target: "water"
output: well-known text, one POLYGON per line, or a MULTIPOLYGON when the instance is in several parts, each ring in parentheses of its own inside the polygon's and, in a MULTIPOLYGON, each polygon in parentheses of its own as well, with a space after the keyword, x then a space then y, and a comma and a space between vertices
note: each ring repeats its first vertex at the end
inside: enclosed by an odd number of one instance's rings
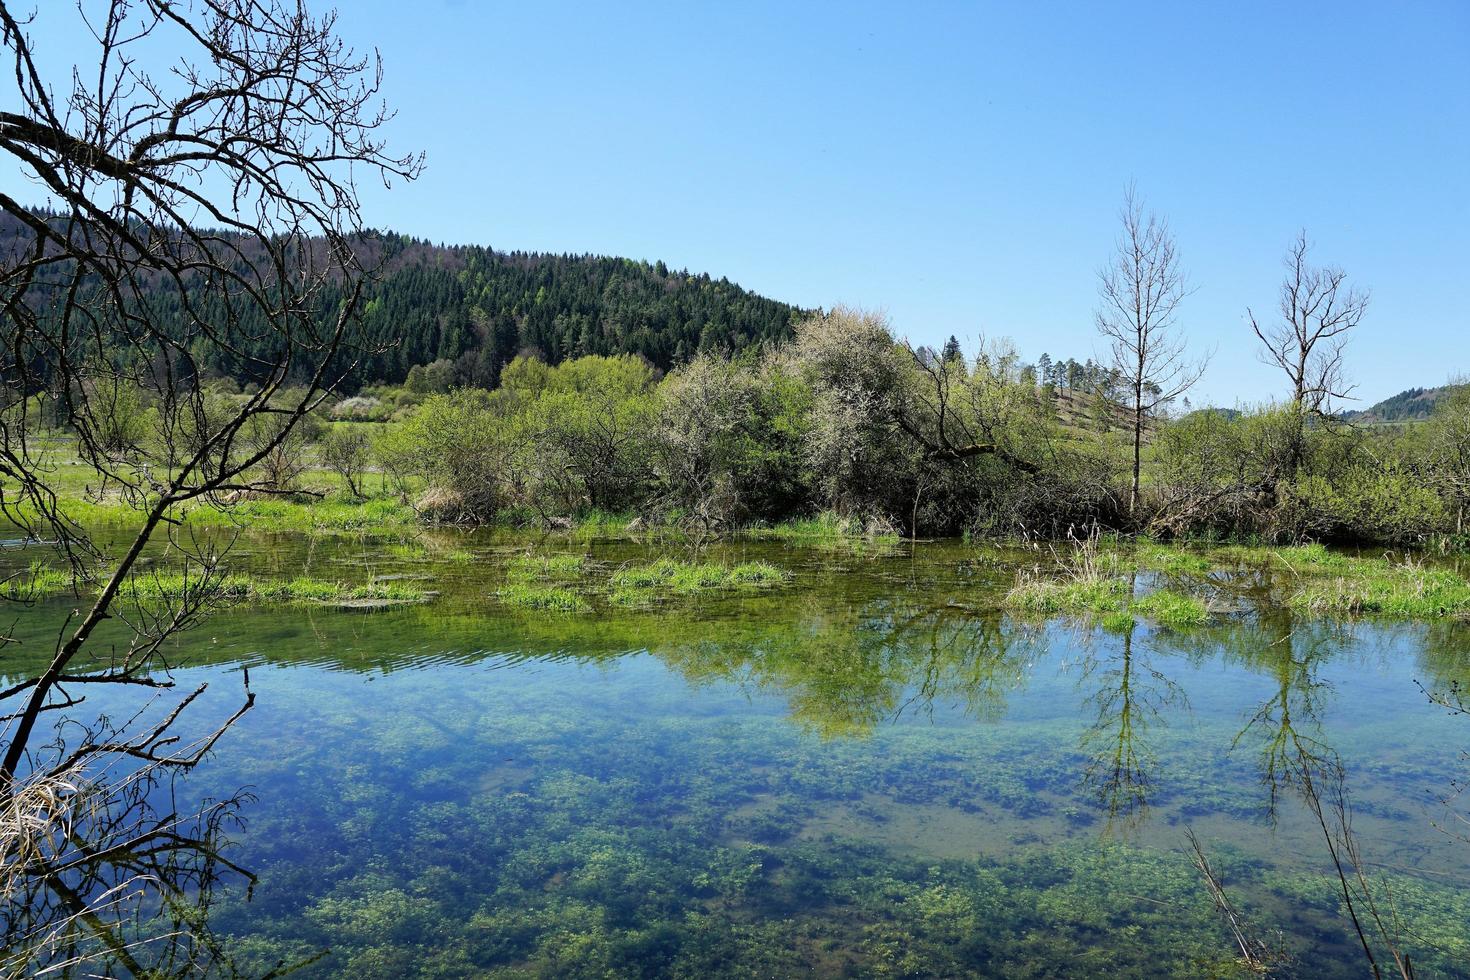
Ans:
MULTIPOLYGON (((359 579, 370 572, 432 576, 435 604, 368 614, 312 608, 236 610, 216 616, 173 650, 180 690, 210 683, 191 724, 200 732, 238 707, 246 667, 258 701, 185 784, 185 796, 218 798, 249 788, 227 857, 257 881, 229 874, 210 911, 209 928, 242 970, 311 959, 301 976, 1240 976, 1233 940, 1193 864, 1185 829, 1192 829, 1254 933, 1293 956, 1287 976, 1364 976, 1365 969, 1320 823, 1301 799, 1302 758, 1340 760, 1355 839, 1378 900, 1394 914, 1421 976, 1470 976, 1470 845, 1442 832, 1452 779, 1466 775, 1470 720, 1433 707, 1423 693, 1470 677, 1470 636, 1463 625, 1344 625, 1295 619, 1260 605, 1272 583, 1220 576, 1208 587, 1235 609, 1204 630, 1109 633, 1070 622, 1015 622, 996 608, 1025 555, 937 542, 883 552, 730 544, 716 557, 766 559, 796 572, 792 584, 754 596, 691 600, 650 611, 583 615, 508 611, 491 598, 504 555, 527 544, 490 536, 430 536, 413 546, 248 537, 236 559, 259 572, 359 579), (442 561, 449 549, 469 548, 474 563, 442 561)), ((33 652, 52 636, 64 602, 23 613, 19 630, 33 652)), ((613 566, 667 549, 558 543, 613 566)), ((26 674, 28 654, 10 657, 9 676, 26 674)))

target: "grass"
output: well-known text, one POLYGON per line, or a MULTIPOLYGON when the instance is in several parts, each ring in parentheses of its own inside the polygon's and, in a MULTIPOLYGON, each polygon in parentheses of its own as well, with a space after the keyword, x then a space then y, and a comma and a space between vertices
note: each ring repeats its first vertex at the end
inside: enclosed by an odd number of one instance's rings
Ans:
POLYGON ((142 603, 176 601, 184 597, 201 598, 206 590, 211 601, 271 604, 345 603, 351 602, 420 603, 431 598, 424 590, 400 583, 381 583, 353 584, 302 577, 281 581, 265 581, 246 575, 232 575, 212 578, 170 572, 132 576, 123 582, 118 598, 142 603))
POLYGON ((1162 544, 1141 538, 1134 546, 1131 556, 1133 564, 1139 569, 1175 575, 1201 575, 1209 573, 1215 566, 1209 558, 1197 552, 1180 547, 1162 544))
POLYGON ((1206 625, 1210 617, 1205 603, 1197 597, 1171 589, 1161 589, 1133 600, 1130 605, 1131 611, 1161 625, 1179 628, 1206 625))
POLYGON ((569 581, 582 578, 587 571, 588 563, 585 554, 557 554, 545 555, 528 554, 516 556, 506 566, 506 575, 509 580, 520 582, 529 582, 541 580, 569 581))
POLYGON ((779 540, 810 544, 848 544, 858 541, 865 541, 876 544, 898 544, 899 535, 892 533, 870 533, 856 520, 840 516, 830 511, 824 511, 814 517, 790 520, 768 527, 756 527, 747 529, 744 533, 749 537, 779 540))
POLYGON ((508 583, 495 594, 503 604, 526 609, 571 612, 590 612, 590 605, 580 594, 568 588, 530 585, 522 583, 508 583))
POLYGON ((766 562, 749 562, 731 566, 718 563, 693 563, 664 558, 647 565, 627 567, 616 572, 610 580, 610 601, 622 605, 636 605, 669 596, 689 596, 715 590, 760 588, 786 581, 789 574, 766 562))
POLYGON ((1203 574, 1224 564, 1263 566, 1289 575, 1295 586, 1284 601, 1285 606, 1310 615, 1367 616, 1402 619, 1470 618, 1470 582, 1455 572, 1413 562, 1351 555, 1316 543, 1282 547, 1228 545, 1201 553, 1142 540, 1129 552, 1080 549, 1069 573, 1056 578, 1023 580, 1007 595, 1007 607, 1038 615, 1090 615, 1121 624, 1123 615, 1140 616, 1158 624, 1181 628, 1209 622, 1209 611, 1201 599, 1177 590, 1163 589, 1132 599, 1120 571, 1126 566, 1168 574, 1203 574))
POLYGON ((1377 559, 1349 559, 1339 574, 1305 583, 1287 602, 1293 609, 1314 614, 1347 616, 1368 615, 1408 619, 1426 619, 1450 617, 1470 618, 1470 583, 1457 574, 1412 563, 1397 564, 1377 559))
POLYGON ((32 602, 70 592, 73 586, 72 577, 68 572, 48 566, 40 562, 34 562, 27 569, 0 583, 0 597, 21 602, 32 602))
POLYGON ((832 540, 861 536, 862 528, 853 521, 829 512, 823 512, 815 517, 788 521, 766 528, 753 528, 750 532, 753 536, 784 540, 832 540))
MULTIPOLYGON (((271 498, 236 503, 222 509, 204 505, 183 508, 173 514, 186 526, 198 528, 233 527, 247 524, 252 530, 314 534, 341 533, 387 533, 417 526, 417 517, 411 509, 391 499, 383 498, 360 501, 271 498)), ((66 499, 62 509, 74 521, 83 526, 123 526, 139 524, 143 515, 123 502, 100 502, 83 499, 66 499)))
POLYGON ((598 510, 594 510, 577 518, 571 532, 572 536, 581 539, 590 539, 627 536, 635 515, 611 513, 598 510))
POLYGON ((1020 583, 1007 595, 1006 606, 1022 612, 1043 616, 1082 615, 1096 617, 1104 628, 1118 632, 1127 631, 1139 617, 1165 627, 1180 628, 1203 625, 1209 622, 1209 613, 1203 601, 1185 593, 1170 589, 1161 589, 1136 598, 1127 579, 1110 576, 1092 576, 1079 578, 1029 579, 1020 583))
POLYGON ((1044 615, 1090 613, 1099 615, 1121 612, 1126 612, 1131 594, 1129 584, 1125 579, 1116 577, 1088 577, 1080 578, 1029 579, 1018 584, 1006 597, 1006 605, 1023 612, 1044 615))

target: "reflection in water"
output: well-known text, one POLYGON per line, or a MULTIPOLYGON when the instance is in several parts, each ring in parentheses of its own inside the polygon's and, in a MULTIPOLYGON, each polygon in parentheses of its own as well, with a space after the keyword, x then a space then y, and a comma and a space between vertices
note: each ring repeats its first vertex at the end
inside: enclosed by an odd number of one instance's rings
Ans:
POLYGON ((1092 653, 1085 662, 1083 683, 1093 688, 1086 700, 1096 708, 1096 720, 1082 736, 1081 748, 1088 759, 1082 781, 1093 789, 1106 812, 1109 826, 1135 824, 1145 819, 1155 782, 1153 771, 1158 761, 1148 741, 1151 726, 1160 722, 1163 708, 1170 705, 1187 711, 1188 701, 1181 687, 1144 659, 1145 653, 1135 648, 1136 623, 1130 623, 1119 638, 1119 649, 1114 659, 1092 653))
POLYGON ((861 736, 904 717, 932 714, 936 705, 955 704, 974 720, 998 720, 1005 711, 1007 693, 1024 685, 1028 663, 1020 638, 999 615, 979 615, 957 607, 907 604, 885 599, 860 607, 831 608, 812 602, 792 621, 771 623, 752 635, 652 647, 650 652, 692 682, 735 681, 755 691, 779 694, 788 700, 792 720, 826 737, 861 736))
POLYGON ((1345 645, 1350 636, 1331 624, 1298 622, 1289 612, 1283 612, 1242 629, 1232 647, 1249 666, 1268 675, 1274 683, 1273 693, 1256 710, 1235 741, 1236 746, 1247 739, 1256 739, 1261 778, 1269 793, 1269 812, 1274 816, 1281 790, 1300 785, 1304 773, 1340 769, 1334 750, 1324 741, 1320 721, 1331 687, 1317 678, 1321 666, 1345 645))
POLYGON ((251 797, 243 794, 186 811, 177 809, 183 775, 154 763, 127 773, 104 772, 87 779, 25 781, 10 804, 15 818, 0 855, 0 890, 5 900, 0 916, 0 975, 183 977, 219 970, 231 974, 229 952, 210 930, 209 917, 217 886, 232 877, 253 885, 254 876, 225 857, 251 797))
MULTIPOLYGON (((1395 960, 1373 917, 1385 878, 1402 915, 1440 945, 1422 972, 1456 976, 1470 903, 1454 884, 1465 865, 1401 800, 1445 775, 1449 748, 1429 756, 1435 726, 1408 672, 1441 690, 1468 673, 1464 630, 1346 629, 1294 619, 1264 599, 1275 583, 1212 576, 1213 625, 1192 631, 1019 623, 994 610, 1013 570, 957 572, 959 549, 937 546, 932 558, 860 560, 813 568, 784 553, 746 552, 798 568, 798 585, 749 597, 594 616, 525 615, 493 605, 485 566, 434 568, 440 603, 365 617, 315 609, 228 613, 191 652, 210 676, 248 664, 262 686, 261 706, 186 785, 159 784, 143 797, 158 810, 130 817, 86 849, 104 870, 48 864, 10 908, 9 936, 59 936, 28 968, 91 950, 123 974, 137 965, 171 974, 240 968, 259 974, 330 945, 335 952, 307 975, 723 975, 739 968, 762 975, 1238 975, 1235 948, 1183 846, 1192 826, 1233 902, 1263 935, 1279 924, 1311 975, 1361 975, 1349 902, 1383 967, 1395 960), (247 834, 237 828, 246 800, 230 800, 167 838, 147 835, 204 791, 250 782, 258 793, 247 834), (110 888, 145 876, 178 882, 113 908, 102 903, 110 888), (1352 826, 1346 779, 1359 795, 1361 846, 1352 826), (253 902, 243 905, 251 880, 232 860, 262 875, 253 902), (107 914, 71 919, 80 900, 107 914), (151 935, 174 948, 130 945, 151 935)), ((595 558, 611 568, 631 555, 610 545, 595 558)))

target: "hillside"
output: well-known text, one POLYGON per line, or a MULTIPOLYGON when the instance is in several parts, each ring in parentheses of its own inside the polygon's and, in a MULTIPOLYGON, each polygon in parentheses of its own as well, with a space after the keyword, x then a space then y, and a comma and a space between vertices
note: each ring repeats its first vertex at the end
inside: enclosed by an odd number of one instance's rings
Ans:
MULTIPOLYGON (((706 348, 738 349, 787 336, 803 311, 708 274, 671 269, 664 264, 608 256, 499 251, 489 247, 436 245, 395 232, 365 235, 358 250, 379 273, 366 292, 362 329, 367 346, 382 349, 363 358, 348 385, 402 382, 411 367, 439 360, 453 361, 459 382, 493 386, 503 365, 520 353, 534 352, 550 363, 585 354, 636 353, 664 370, 706 348)), ((0 251, 12 255, 29 241, 30 231, 12 215, 0 211, 0 251)), ((204 352, 211 369, 231 374, 225 360, 212 361, 204 352)), ((322 295, 322 310, 335 310, 338 296, 322 295)), ((177 307, 165 301, 160 309, 177 307)))
POLYGON ((1344 419, 1365 423, 1411 421, 1427 419, 1432 413, 1436 402, 1456 386, 1441 386, 1432 388, 1411 388, 1385 399, 1366 409, 1341 413, 1344 419))

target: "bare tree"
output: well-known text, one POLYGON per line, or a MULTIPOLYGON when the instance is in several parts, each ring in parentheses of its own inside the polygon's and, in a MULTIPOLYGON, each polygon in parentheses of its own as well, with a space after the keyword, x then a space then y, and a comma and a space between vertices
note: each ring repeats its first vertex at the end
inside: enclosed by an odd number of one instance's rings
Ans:
POLYGON ((1132 468, 1128 508, 1131 516, 1136 513, 1140 491, 1142 446, 1150 421, 1158 411, 1189 390, 1201 378, 1207 362, 1192 363, 1186 359, 1184 338, 1177 317, 1178 308, 1189 291, 1186 277, 1180 267, 1175 240, 1165 220, 1147 211, 1130 184, 1118 215, 1122 228, 1112 261, 1098 273, 1100 304, 1095 316, 1098 330, 1109 342, 1112 365, 1126 394, 1132 435, 1132 468))
POLYGON ((1287 475, 1296 476, 1305 455, 1305 427, 1308 419, 1326 417, 1333 398, 1350 398, 1351 389, 1343 372, 1343 355, 1349 332, 1361 322, 1369 303, 1368 293, 1346 286, 1346 273, 1338 267, 1314 267, 1308 263, 1309 242, 1303 230, 1289 246, 1284 262, 1287 271, 1280 289, 1279 321, 1263 325, 1249 308, 1247 312, 1253 331, 1263 346, 1262 359, 1284 371, 1291 387, 1290 404, 1294 418, 1294 430, 1286 463, 1287 475))
POLYGON ((352 496, 361 498, 363 474, 367 466, 371 450, 369 435, 359 425, 340 424, 327 432, 320 442, 320 451, 323 462, 342 478, 352 496))
MULTIPOLYGON (((221 501, 231 491, 263 490, 258 468, 353 364, 353 334, 365 273, 356 253, 361 234, 356 179, 362 175, 415 177, 421 159, 389 156, 378 133, 387 116, 378 101, 379 61, 353 53, 336 35, 334 16, 312 17, 298 0, 112 0, 94 6, 44 5, 28 18, 0 0, 0 41, 11 68, 0 81, 0 156, 33 183, 43 211, 0 193, 2 217, 17 230, 0 256, 0 513, 56 547, 72 568, 83 605, 66 623, 45 668, 0 692, 0 827, 11 836, 30 834, 21 802, 31 787, 49 787, 83 807, 113 760, 178 772, 194 767, 222 729, 198 743, 174 731, 203 688, 171 703, 165 640, 196 623, 220 597, 219 548, 178 534, 181 508, 221 501), (31 438, 26 414, 46 403, 75 436, 76 454, 137 513, 137 533, 113 554, 66 515, 47 457, 31 438), (126 586, 148 542, 165 532, 184 567, 185 588, 169 601, 125 610, 126 586), (148 689, 148 699, 122 728, 78 716, 87 692, 104 683, 148 689), (156 416, 161 452, 116 444, 117 391, 135 392, 156 416), (57 58, 43 48, 67 16, 81 19, 75 30, 95 43, 94 61, 53 79, 43 69, 57 58), (224 411, 207 401, 203 380, 210 368, 241 377, 251 391, 224 411), (131 632, 120 648, 96 639, 99 625, 116 618, 131 632), (252 440, 265 427, 277 435, 252 440)), ((79 894, 77 915, 95 915, 106 895, 79 894)), ((104 862, 120 851, 81 846, 78 852, 104 862)), ((244 697, 231 722, 253 704, 246 674, 244 697)))

